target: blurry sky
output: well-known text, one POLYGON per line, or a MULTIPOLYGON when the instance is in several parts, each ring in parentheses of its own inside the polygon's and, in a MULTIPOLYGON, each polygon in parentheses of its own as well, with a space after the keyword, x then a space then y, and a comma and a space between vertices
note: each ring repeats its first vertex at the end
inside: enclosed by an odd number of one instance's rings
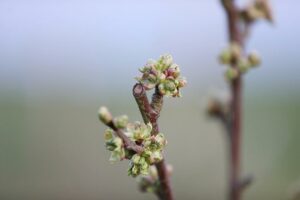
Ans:
MULTIPOLYGON (((221 49, 226 46, 226 28, 224 14, 217 0, 185 1, 70 1, 31 0, 27 1, 1 0, 0 5, 0 71, 0 92, 19 91, 35 99, 45 98, 52 93, 67 96, 66 91, 80 95, 90 95, 109 86, 126 88, 133 83, 132 77, 137 75, 136 69, 144 64, 148 58, 156 58, 161 54, 167 52, 171 53, 191 83, 193 87, 204 85, 203 88, 223 80, 215 73, 221 72, 223 68, 219 66, 215 58, 221 49)), ((275 14, 275 25, 260 22, 252 32, 248 50, 257 49, 263 57, 263 63, 262 68, 253 72, 247 77, 259 92, 265 92, 266 88, 274 90, 283 88, 298 91, 295 87, 299 84, 299 77, 300 72, 298 54, 300 27, 296 25, 299 18, 299 2, 295 0, 282 1, 278 0, 272 0, 275 14)))

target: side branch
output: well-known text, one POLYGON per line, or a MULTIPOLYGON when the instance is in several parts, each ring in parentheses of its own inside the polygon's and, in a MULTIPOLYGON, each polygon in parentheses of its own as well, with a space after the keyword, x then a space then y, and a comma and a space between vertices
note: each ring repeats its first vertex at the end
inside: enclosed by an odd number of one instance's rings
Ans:
POLYGON ((242 42, 242 38, 240 32, 239 34, 238 21, 237 23, 238 17, 238 8, 235 6, 234 1, 235 0, 221 0, 223 6, 226 12, 228 24, 229 40, 232 42, 236 42, 240 44, 241 46, 242 42))
POLYGON ((129 139, 122 130, 122 129, 117 128, 114 123, 115 122, 111 121, 106 124, 106 125, 112 129, 113 129, 116 135, 117 136, 121 138, 124 143, 125 148, 129 150, 135 151, 136 153, 140 154, 144 151, 143 147, 142 147, 138 145, 134 142, 129 139))
POLYGON ((149 123, 151 118, 154 118, 150 116, 155 116, 156 114, 150 105, 147 97, 145 89, 142 84, 138 83, 134 85, 133 90, 132 92, 138 106, 143 119, 144 123, 149 123))
POLYGON ((155 92, 152 97, 152 101, 150 105, 146 93, 145 89, 142 84, 138 83, 134 85, 133 90, 133 95, 136 101, 144 121, 146 123, 150 122, 151 123, 153 128, 151 134, 152 135, 157 135, 159 131, 157 120, 161 111, 163 102, 163 97, 159 92, 157 88, 156 87, 155 92))

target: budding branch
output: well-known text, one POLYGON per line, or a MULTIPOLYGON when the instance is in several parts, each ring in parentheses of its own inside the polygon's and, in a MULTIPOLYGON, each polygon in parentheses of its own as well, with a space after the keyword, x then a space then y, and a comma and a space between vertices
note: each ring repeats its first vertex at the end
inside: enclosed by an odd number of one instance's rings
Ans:
MULTIPOLYGON (((159 132, 159 128, 158 123, 157 121, 161 111, 163 103, 163 97, 159 92, 157 86, 154 93, 152 97, 152 101, 150 105, 148 98, 147 97, 146 91, 143 85, 139 83, 138 83, 134 85, 133 90, 133 95, 136 101, 140 111, 143 119, 145 123, 151 123, 153 128, 151 134, 152 135, 157 135, 159 132)), ((162 200, 173 200, 173 196, 171 186, 169 179, 169 175, 167 171, 166 162, 165 164, 164 158, 163 160, 159 162, 155 165, 157 169, 159 178, 160 188, 157 195, 162 200)))

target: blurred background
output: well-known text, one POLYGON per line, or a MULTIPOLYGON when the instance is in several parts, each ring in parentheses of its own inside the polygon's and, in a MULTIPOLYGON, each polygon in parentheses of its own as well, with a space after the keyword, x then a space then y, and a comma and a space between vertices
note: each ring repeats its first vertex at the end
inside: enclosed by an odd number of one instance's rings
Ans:
MULTIPOLYGON (((224 134, 220 124, 207 118, 204 114, 206 99, 215 92, 228 90, 223 77, 224 68, 218 64, 217 57, 219 53, 227 44, 227 36, 225 16, 219 0, 195 0, 175 1, 157 0, 147 1, 89 0, 85 1, 51 0, 0 0, 0 200, 42 200, 155 199, 154 195, 139 193, 134 179, 127 176, 127 162, 109 164, 109 152, 105 150, 103 136, 104 126, 97 120, 97 111, 100 105, 107 105, 114 115, 128 114, 132 121, 141 120, 139 112, 131 93, 134 77, 139 75, 138 68, 144 65, 148 58, 157 58, 162 54, 167 52, 172 54, 188 81, 188 86, 182 90, 182 99, 167 98, 160 119, 161 129, 169 141, 166 151, 167 160, 174 168, 172 183, 177 199, 186 199, 221 200, 225 199, 226 187, 227 154, 224 134)), ((261 22, 254 27, 247 45, 248 50, 256 49, 264 59, 260 68, 251 71, 245 78, 244 107, 244 122, 242 175, 255 174, 255 182, 244 194, 245 200, 286 200, 290 190, 300 183, 300 127, 300 68, 299 51, 300 41, 299 10, 300 2, 295 0, 272 0, 275 21, 273 25, 261 22)), ((248 1, 238 1, 242 5, 248 1)))

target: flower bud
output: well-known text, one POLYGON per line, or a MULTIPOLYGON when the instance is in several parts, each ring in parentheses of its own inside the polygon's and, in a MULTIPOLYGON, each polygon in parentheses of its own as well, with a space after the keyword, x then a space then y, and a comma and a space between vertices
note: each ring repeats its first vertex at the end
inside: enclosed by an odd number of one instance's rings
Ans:
POLYGON ((241 49, 240 45, 234 42, 232 42, 230 46, 231 58, 231 59, 238 60, 241 56, 241 49))
POLYGON ((180 88, 186 86, 187 82, 184 78, 180 79, 179 78, 178 87, 180 88))
POLYGON ((107 124, 111 122, 113 118, 111 114, 107 108, 105 107, 100 107, 98 112, 98 116, 100 120, 101 121, 105 124, 107 124))
POLYGON ((168 70, 167 71, 168 76, 170 76, 174 78, 175 80, 178 76, 179 78, 180 72, 180 70, 178 65, 176 64, 172 64, 168 70))
POLYGON ((239 59, 239 60, 237 64, 238 68, 241 73, 246 73, 248 70, 250 66, 250 64, 248 60, 244 58, 243 58, 239 59))
POLYGON ((105 130, 104 134, 104 138, 106 142, 107 142, 113 139, 113 130, 109 128, 105 130))
POLYGON ((170 67, 170 66, 173 62, 173 57, 169 54, 165 54, 160 57, 160 61, 163 66, 162 70, 163 69, 164 70, 170 67))
POLYGON ((238 77, 239 75, 239 73, 237 69, 230 67, 226 70, 225 74, 225 78, 229 81, 232 81, 238 77))
POLYGON ((151 154, 150 158, 151 164, 153 164, 159 162, 163 159, 162 153, 159 151, 155 151, 151 154))
POLYGON ((248 56, 248 60, 252 68, 253 67, 258 66, 261 62, 260 55, 259 57, 258 53, 254 52, 251 52, 248 56))
POLYGON ((149 74, 148 77, 149 82, 154 83, 156 82, 157 78, 157 76, 153 74, 149 74))
POLYGON ((219 62, 222 64, 230 64, 230 63, 232 59, 231 53, 230 50, 226 49, 222 51, 219 57, 219 62))
POLYGON ((170 91, 174 91, 176 88, 175 83, 172 81, 166 81, 165 84, 165 89, 170 91))
POLYGON ((165 88, 163 83, 161 83, 161 85, 160 83, 158 87, 160 94, 165 95, 167 92, 165 88))
POLYGON ((124 115, 114 118, 114 124, 116 127, 121 129, 126 128, 126 127, 128 123, 128 117, 125 115, 124 115))
POLYGON ((162 147, 164 147, 167 143, 167 142, 163 134, 162 133, 158 133, 155 137, 154 139, 157 144, 158 144, 160 149, 162 149, 162 147))
POLYGON ((256 0, 254 6, 260 14, 261 17, 271 22, 273 21, 272 11, 271 10, 270 5, 268 0, 256 0))
POLYGON ((242 12, 244 19, 248 21, 249 22, 253 22, 259 19, 264 19, 270 22, 273 22, 273 16, 271 8, 268 0, 255 0, 254 3, 249 6, 242 12))
POLYGON ((145 67, 149 68, 147 69, 156 68, 154 67, 158 64, 157 63, 155 60, 151 59, 149 59, 146 64, 145 67))
POLYGON ((136 154, 132 157, 131 161, 135 164, 140 164, 142 157, 136 154))

